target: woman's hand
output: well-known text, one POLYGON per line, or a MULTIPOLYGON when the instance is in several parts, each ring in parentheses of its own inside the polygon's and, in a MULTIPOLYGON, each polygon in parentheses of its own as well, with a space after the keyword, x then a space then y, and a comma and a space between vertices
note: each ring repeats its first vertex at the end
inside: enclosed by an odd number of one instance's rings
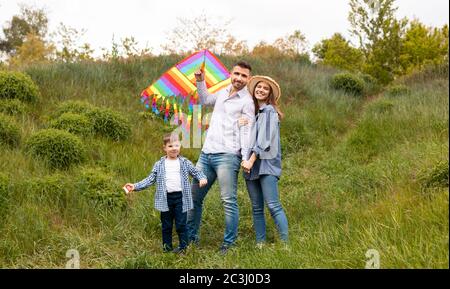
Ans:
POLYGON ((239 127, 248 125, 249 122, 248 118, 244 117, 240 117, 238 120, 238 125, 239 127))
POLYGON ((251 169, 253 166, 253 162, 245 160, 241 162, 241 167, 243 168, 244 172, 249 173, 251 169))
POLYGON ((126 194, 128 194, 134 191, 135 187, 133 184, 129 183, 128 183, 124 185, 123 188, 126 192, 126 194))
POLYGON ((205 187, 203 186, 207 185, 207 179, 201 179, 199 182, 199 187, 205 187))

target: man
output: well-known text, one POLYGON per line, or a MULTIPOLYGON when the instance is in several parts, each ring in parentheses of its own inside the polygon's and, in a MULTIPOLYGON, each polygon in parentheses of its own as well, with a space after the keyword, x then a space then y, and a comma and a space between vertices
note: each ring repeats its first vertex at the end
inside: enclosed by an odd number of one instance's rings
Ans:
POLYGON ((253 100, 247 89, 247 84, 250 78, 251 66, 245 62, 241 61, 235 64, 231 72, 231 84, 226 88, 219 91, 212 95, 208 93, 204 79, 204 72, 200 70, 195 73, 200 104, 214 107, 208 130, 197 165, 197 168, 204 172, 208 182, 205 187, 200 188, 198 182, 194 180, 192 187, 192 192, 194 208, 188 212, 188 232, 191 243, 199 244, 199 231, 202 214, 203 202, 205 197, 215 180, 219 182, 221 198, 225 212, 225 226, 224 239, 220 249, 221 253, 225 254, 231 246, 235 243, 237 236, 239 216, 237 200, 237 186, 238 174, 242 158, 247 159, 249 154, 250 136, 250 125, 244 126, 238 126, 238 119, 243 116, 249 119, 252 124, 255 118, 255 109, 253 100))

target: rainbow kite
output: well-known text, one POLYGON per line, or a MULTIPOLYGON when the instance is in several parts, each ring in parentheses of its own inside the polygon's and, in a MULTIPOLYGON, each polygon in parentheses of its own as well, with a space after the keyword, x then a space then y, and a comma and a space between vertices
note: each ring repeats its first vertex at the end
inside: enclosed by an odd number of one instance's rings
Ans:
MULTIPOLYGON (((168 121, 173 115, 175 124, 179 124, 179 120, 189 129, 192 118, 193 107, 198 101, 195 76, 194 73, 201 68, 205 73, 205 81, 209 92, 213 93, 225 87, 230 84, 230 74, 218 58, 209 51, 205 49, 197 52, 189 56, 178 63, 167 71, 157 80, 143 91, 141 95, 141 101, 147 109, 151 109, 153 113, 164 116, 164 121, 168 121), (187 115, 182 113, 185 106, 188 110, 187 115)), ((201 108, 198 117, 198 123, 201 128, 201 108)))

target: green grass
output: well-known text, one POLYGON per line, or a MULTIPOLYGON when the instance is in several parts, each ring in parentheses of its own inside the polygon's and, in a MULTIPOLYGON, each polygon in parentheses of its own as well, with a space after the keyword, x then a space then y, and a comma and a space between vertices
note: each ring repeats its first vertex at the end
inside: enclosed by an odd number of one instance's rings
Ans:
MULTIPOLYGON (((351 96, 331 88, 330 79, 337 72, 329 68, 306 65, 286 60, 274 62, 258 59, 250 59, 255 74, 266 74, 278 79, 283 90, 282 107, 287 117, 282 123, 283 174, 280 182, 280 198, 288 216, 291 242, 289 250, 279 243, 274 224, 267 211, 268 245, 263 251, 255 248, 250 201, 242 177, 239 178, 238 195, 240 217, 238 245, 227 256, 221 256, 217 250, 223 238, 224 214, 216 183, 206 198, 199 248, 193 248, 183 257, 162 253, 159 213, 153 208, 154 187, 132 195, 124 207, 103 206, 92 201, 80 185, 84 172, 97 172, 109 180, 112 194, 121 192, 121 184, 138 181, 147 176, 154 163, 162 154, 162 135, 172 129, 160 120, 143 117, 139 93, 179 59, 175 57, 157 57, 133 62, 61 64, 31 67, 26 70, 42 91, 38 102, 23 113, 11 116, 20 128, 24 143, 35 132, 48 127, 57 108, 66 100, 83 101, 118 112, 132 124, 131 138, 116 141, 97 135, 82 136, 82 140, 87 149, 86 163, 61 171, 52 169, 37 160, 26 156, 22 142, 18 147, 1 147, 0 164, 2 187, 9 190, 0 222, 0 267, 15 268, 63 268, 68 260, 65 256, 68 249, 79 249, 81 268, 365 268, 367 249, 379 250, 381 268, 448 268, 449 224, 449 187, 436 186, 424 187, 421 176, 443 162, 448 162, 448 80, 441 74, 413 77, 418 81, 404 80, 411 93, 393 96, 386 92, 364 98, 351 96)), ((182 154, 196 162, 200 149, 183 149, 182 154)), ((237 59, 222 57, 223 62, 229 67, 237 59)))

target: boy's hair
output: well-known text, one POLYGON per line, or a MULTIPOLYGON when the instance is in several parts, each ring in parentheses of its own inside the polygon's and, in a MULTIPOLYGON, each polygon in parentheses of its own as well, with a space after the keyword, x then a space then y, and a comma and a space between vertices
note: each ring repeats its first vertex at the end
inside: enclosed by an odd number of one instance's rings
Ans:
POLYGON ((176 142, 174 141, 179 141, 179 137, 178 134, 174 133, 169 133, 165 135, 164 134, 163 140, 163 144, 166 145, 167 143, 176 142))
POLYGON ((236 62, 233 67, 238 66, 242 68, 248 69, 251 73, 252 70, 251 65, 245 61, 241 60, 241 61, 236 62))

